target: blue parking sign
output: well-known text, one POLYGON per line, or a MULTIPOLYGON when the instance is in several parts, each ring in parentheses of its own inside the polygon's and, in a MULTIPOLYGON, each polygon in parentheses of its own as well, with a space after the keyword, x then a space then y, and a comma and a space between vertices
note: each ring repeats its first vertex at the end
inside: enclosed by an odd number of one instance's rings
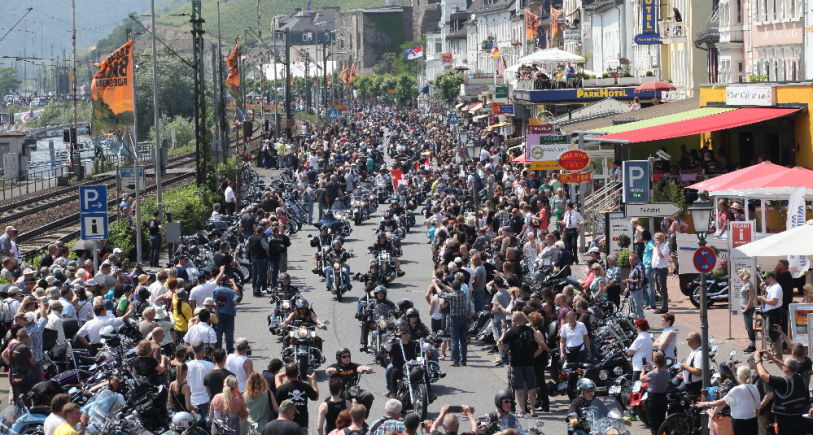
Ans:
POLYGON ((79 191, 80 195, 80 213, 107 212, 107 186, 103 185, 96 185, 92 186, 80 186, 79 191))
POLYGON ((651 203, 650 172, 649 163, 646 159, 641 161, 624 161, 622 167, 623 203, 651 203))

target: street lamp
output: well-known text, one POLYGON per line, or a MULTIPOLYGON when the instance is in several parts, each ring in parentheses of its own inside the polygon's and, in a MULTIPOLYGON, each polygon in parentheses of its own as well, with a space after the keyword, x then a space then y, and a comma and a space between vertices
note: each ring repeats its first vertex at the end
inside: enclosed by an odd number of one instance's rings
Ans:
MULTIPOLYGON (((706 237, 711 227, 710 223, 712 218, 713 208, 711 203, 708 199, 707 192, 700 190, 698 197, 688 209, 691 215, 699 247, 705 247, 706 243, 706 237)), ((701 328, 702 383, 703 391, 706 391, 710 384, 709 338, 708 333, 708 322, 706 286, 705 287, 706 273, 700 273, 700 291, 701 295, 700 306, 701 328)), ((707 413, 702 413, 701 427, 703 428, 703 433, 707 433, 707 413)))

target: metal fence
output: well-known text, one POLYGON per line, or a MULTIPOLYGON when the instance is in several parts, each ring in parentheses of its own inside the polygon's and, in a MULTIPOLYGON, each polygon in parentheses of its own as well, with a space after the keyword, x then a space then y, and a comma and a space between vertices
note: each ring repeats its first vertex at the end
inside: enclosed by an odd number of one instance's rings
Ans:
POLYGON ((4 201, 54 187, 58 185, 59 177, 68 176, 68 168, 64 166, 38 170, 29 170, 23 175, 19 177, 4 177, 0 179, 0 200, 4 201))

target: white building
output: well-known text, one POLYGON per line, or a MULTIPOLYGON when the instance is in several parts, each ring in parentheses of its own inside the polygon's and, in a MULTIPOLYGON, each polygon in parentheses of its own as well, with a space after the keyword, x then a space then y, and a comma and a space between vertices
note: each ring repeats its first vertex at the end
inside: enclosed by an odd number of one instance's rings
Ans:
POLYGON ((523 11, 517 2, 521 0, 474 0, 469 10, 471 14, 467 27, 466 58, 470 73, 484 73, 493 74, 496 70, 496 61, 491 57, 492 47, 497 47, 509 66, 515 64, 523 54, 524 28, 524 22, 523 11))
POLYGON ((633 14, 633 8, 629 2, 613 0, 600 0, 584 6, 585 15, 590 17, 590 55, 588 61, 588 68, 598 75, 612 71, 617 71, 626 66, 632 55, 632 40, 635 35, 632 25, 635 21, 633 14))
POLYGON ((719 40, 717 44, 718 54, 718 83, 734 83, 747 80, 744 64, 744 8, 741 0, 720 0, 718 5, 719 23, 719 40))

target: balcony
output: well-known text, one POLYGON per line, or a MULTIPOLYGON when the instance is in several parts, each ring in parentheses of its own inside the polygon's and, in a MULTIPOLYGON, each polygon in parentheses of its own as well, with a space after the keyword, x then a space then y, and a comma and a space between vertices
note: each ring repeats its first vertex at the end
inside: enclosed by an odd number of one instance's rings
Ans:
POLYGON ((661 41, 665 44, 674 43, 686 42, 686 28, 684 23, 671 20, 666 20, 659 23, 661 41))

